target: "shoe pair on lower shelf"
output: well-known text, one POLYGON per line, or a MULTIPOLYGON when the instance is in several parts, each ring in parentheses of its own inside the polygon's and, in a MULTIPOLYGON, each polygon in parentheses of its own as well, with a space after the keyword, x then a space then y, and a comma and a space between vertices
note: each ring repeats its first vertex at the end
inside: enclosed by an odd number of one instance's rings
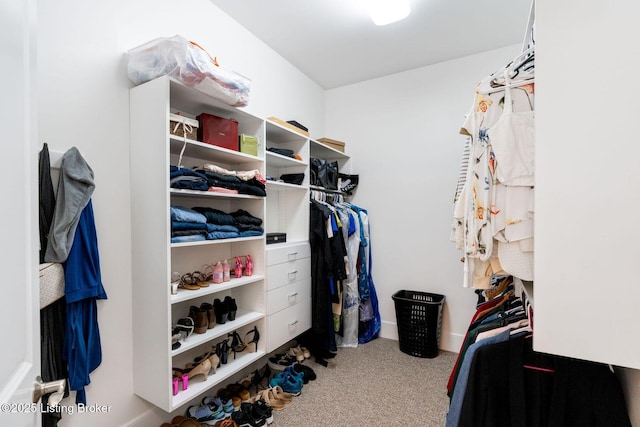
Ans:
POLYGON ((224 324, 228 321, 234 321, 236 317, 237 309, 238 308, 235 299, 227 295, 223 300, 216 298, 213 303, 213 309, 215 313, 215 319, 218 324, 224 324))
POLYGON ((204 381, 207 381, 208 377, 211 372, 215 374, 220 363, 220 359, 215 352, 211 352, 196 358, 193 363, 189 363, 183 368, 172 368, 172 383, 173 395, 177 395, 181 387, 183 391, 188 389, 188 385, 192 378, 201 375, 204 377, 204 381))

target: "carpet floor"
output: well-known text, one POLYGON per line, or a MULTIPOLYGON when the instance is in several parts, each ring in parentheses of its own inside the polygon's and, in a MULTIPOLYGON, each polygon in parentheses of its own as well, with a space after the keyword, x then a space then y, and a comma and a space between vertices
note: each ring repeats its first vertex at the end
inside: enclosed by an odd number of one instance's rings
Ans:
POLYGON ((274 427, 405 426, 435 427, 444 425, 449 402, 446 392, 447 380, 457 357, 456 353, 440 351, 438 356, 431 359, 414 357, 401 352, 397 341, 379 338, 356 348, 340 348, 336 356, 326 368, 312 361, 304 362, 317 373, 317 379, 304 386, 302 394, 280 411, 274 411, 274 427))

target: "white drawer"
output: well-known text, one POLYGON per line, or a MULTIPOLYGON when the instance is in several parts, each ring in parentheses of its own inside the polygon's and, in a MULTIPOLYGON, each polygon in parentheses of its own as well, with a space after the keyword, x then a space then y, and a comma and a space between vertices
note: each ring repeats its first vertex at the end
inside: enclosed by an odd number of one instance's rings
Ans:
POLYGON ((271 245, 267 245, 267 266, 274 265, 286 262, 293 262, 299 259, 307 258, 311 255, 309 242, 296 243, 288 243, 271 245))
POLYGON ((287 342, 295 338, 307 330, 311 327, 311 299, 307 299, 289 308, 282 310, 275 314, 267 317, 267 329, 268 333, 267 340, 267 352, 271 352, 287 342))
POLYGON ((271 315, 288 307, 290 307, 300 302, 311 298, 311 278, 309 277, 300 281, 287 285, 278 288, 267 292, 267 315, 271 315))
POLYGON ((267 267, 267 290, 272 290, 291 283, 311 277, 311 263, 310 258, 305 258, 290 262, 283 263, 267 267))

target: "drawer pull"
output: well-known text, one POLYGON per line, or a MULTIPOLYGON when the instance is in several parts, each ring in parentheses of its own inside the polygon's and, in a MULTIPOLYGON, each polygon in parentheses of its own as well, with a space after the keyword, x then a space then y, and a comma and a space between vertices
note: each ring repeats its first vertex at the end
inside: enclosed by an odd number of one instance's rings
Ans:
POLYGON ((288 295, 289 298, 293 298, 297 296, 298 294, 298 292, 295 292, 288 295))
POLYGON ((289 326, 295 326, 298 322, 298 320, 296 320, 290 323, 289 322, 289 326))
POLYGON ((289 278, 292 279, 290 278, 295 278, 297 273, 297 270, 293 271, 292 271, 288 273, 289 278))
POLYGON ((295 260, 297 256, 297 253, 299 252, 291 252, 293 253, 288 253, 288 256, 289 260, 295 260))

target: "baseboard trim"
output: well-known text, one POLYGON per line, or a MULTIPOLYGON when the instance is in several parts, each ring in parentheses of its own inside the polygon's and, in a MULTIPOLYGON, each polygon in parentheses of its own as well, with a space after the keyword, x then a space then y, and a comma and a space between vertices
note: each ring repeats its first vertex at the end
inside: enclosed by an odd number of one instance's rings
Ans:
POLYGON ((149 409, 142 414, 124 424, 122 427, 147 427, 151 426, 160 425, 165 422, 168 422, 171 418, 170 414, 167 414, 166 412, 158 410, 164 414, 163 418, 158 412, 153 409, 149 409))

